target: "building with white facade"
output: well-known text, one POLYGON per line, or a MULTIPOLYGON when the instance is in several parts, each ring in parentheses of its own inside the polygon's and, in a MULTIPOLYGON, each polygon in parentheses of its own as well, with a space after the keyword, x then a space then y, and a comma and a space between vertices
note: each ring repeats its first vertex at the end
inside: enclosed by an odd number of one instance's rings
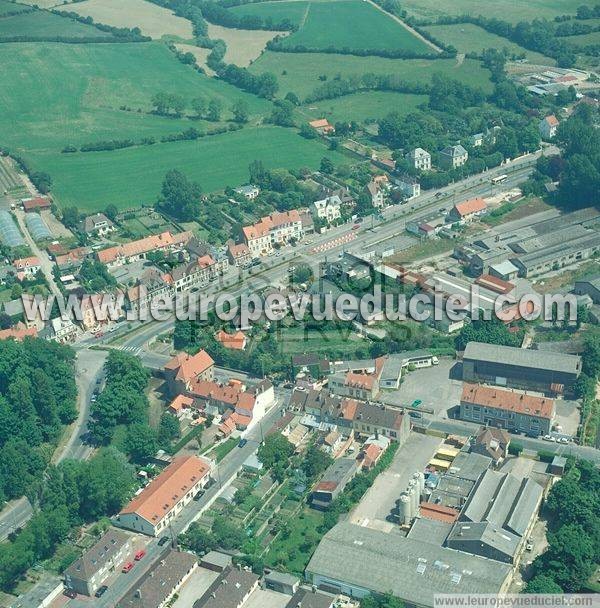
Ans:
POLYGON ((415 169, 426 171, 431 170, 431 155, 427 151, 422 148, 416 148, 408 153, 405 157, 415 169))

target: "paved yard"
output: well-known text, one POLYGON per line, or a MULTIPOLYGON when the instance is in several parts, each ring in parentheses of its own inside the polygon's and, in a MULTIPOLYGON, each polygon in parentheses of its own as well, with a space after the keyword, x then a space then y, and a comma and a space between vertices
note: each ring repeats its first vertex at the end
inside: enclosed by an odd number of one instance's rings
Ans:
MULTIPOLYGON (((439 365, 415 370, 407 373, 399 390, 395 392, 394 400, 401 404, 408 405, 419 398, 422 402, 422 406, 433 409, 436 417, 448 418, 447 410, 459 404, 462 387, 462 381, 450 380, 450 371, 456 362, 448 359, 441 359, 439 365)), ((386 392, 384 401, 388 401, 386 392)))
POLYGON ((198 567, 178 592, 178 600, 173 604, 173 608, 192 608, 194 603, 202 596, 218 576, 220 574, 200 567, 198 567))
POLYGON ((556 410, 555 423, 562 427, 561 433, 566 435, 575 436, 580 420, 580 412, 577 402, 558 399, 556 402, 556 410))
POLYGON ((374 528, 381 529, 389 516, 401 494, 406 488, 413 474, 424 469, 443 441, 439 438, 412 432, 404 444, 399 448, 389 469, 377 477, 375 482, 351 514, 351 521, 374 528))
POLYGON ((279 593, 270 590, 256 589, 244 604, 244 608, 284 608, 290 600, 290 596, 285 594, 279 593))

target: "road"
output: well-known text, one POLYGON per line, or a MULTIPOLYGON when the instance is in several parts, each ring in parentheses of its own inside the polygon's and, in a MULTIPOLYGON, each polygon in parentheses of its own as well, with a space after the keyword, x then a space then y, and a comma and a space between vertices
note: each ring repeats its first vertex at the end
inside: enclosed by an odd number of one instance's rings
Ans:
MULTIPOLYGON (((176 538, 181 533, 208 508, 226 485, 235 478, 243 463, 258 447, 261 441, 261 433, 267 431, 274 423, 281 414, 284 403, 279 402, 267 412, 260 425, 250 430, 246 437, 248 441, 242 448, 235 447, 219 464, 214 472, 213 477, 217 482, 205 493, 199 501, 191 501, 174 521, 171 527, 172 538, 176 538)), ((141 562, 137 563, 134 569, 127 574, 119 574, 116 579, 111 583, 107 592, 99 599, 74 599, 68 603, 69 608, 88 608, 92 605, 96 608, 113 608, 119 600, 138 584, 141 578, 166 550, 166 546, 158 547, 158 539, 149 539, 147 554, 141 562)))

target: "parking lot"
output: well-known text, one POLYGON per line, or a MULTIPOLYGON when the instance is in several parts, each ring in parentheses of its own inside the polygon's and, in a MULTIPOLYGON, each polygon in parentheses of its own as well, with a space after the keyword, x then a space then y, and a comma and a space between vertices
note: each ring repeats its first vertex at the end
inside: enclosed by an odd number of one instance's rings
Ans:
POLYGON ((562 426, 560 433, 564 435, 572 436, 576 435, 580 419, 580 411, 577 402, 558 399, 556 402, 556 409, 555 424, 562 426))
MULTIPOLYGON (((417 400, 421 400, 423 407, 432 408, 435 417, 448 418, 447 410, 459 404, 462 388, 462 382, 457 380, 449 380, 450 371, 456 362, 449 359, 440 359, 439 365, 414 370, 405 375, 399 390, 394 393, 394 402, 405 405, 410 404, 417 400)), ((384 401, 388 401, 387 394, 384 401)))
POLYGON ((441 438, 429 436, 412 432, 404 443, 398 450, 389 468, 383 473, 379 475, 372 486, 351 514, 351 522, 379 529, 387 529, 390 525, 387 520, 402 492, 406 489, 413 474, 418 471, 422 471, 434 455, 442 442, 441 438))

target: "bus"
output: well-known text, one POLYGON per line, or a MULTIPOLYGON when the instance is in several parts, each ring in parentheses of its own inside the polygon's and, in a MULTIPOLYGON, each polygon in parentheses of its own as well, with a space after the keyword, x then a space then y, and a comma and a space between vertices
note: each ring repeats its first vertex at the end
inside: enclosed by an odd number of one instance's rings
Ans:
POLYGON ((508 177, 506 174, 504 174, 492 178, 491 181, 492 185, 496 185, 501 183, 505 181, 508 177))

